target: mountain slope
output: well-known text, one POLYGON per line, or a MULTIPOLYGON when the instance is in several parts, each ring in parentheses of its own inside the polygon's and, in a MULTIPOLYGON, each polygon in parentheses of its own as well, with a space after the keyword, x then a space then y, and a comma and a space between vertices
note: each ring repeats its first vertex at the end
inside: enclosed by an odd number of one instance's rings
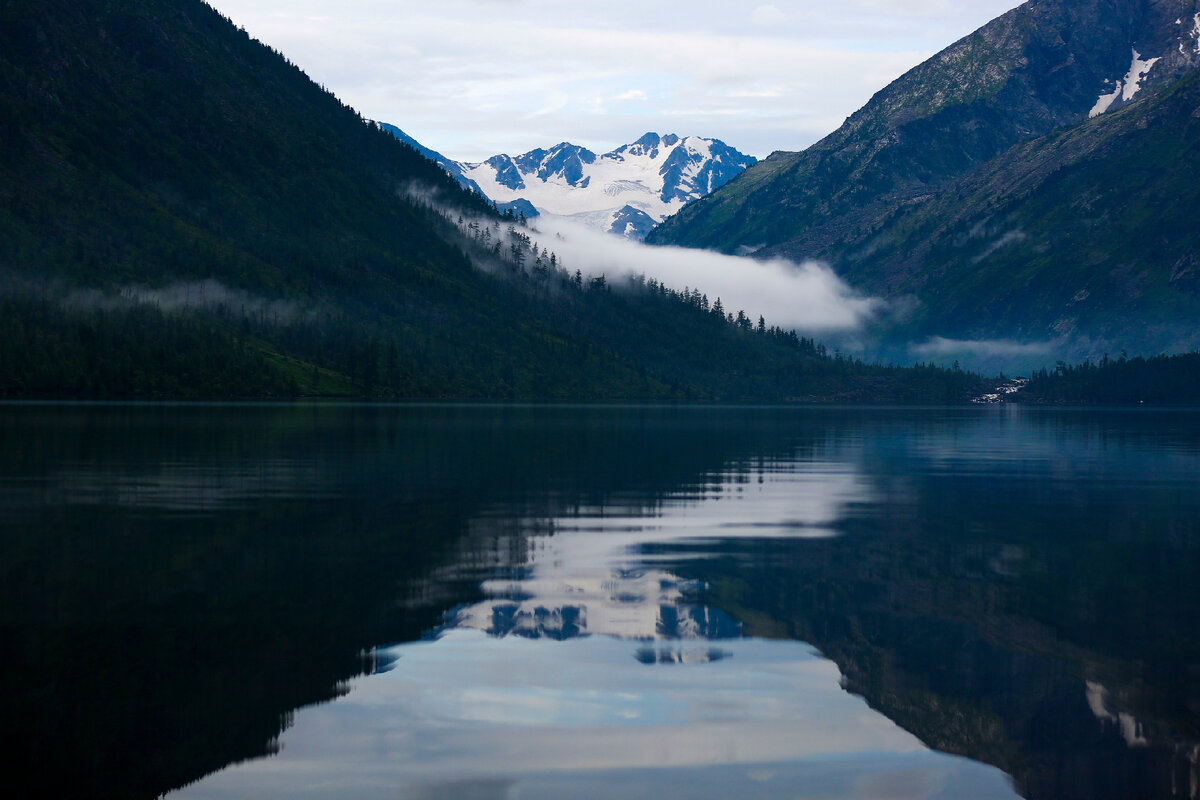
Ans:
POLYGON ((465 189, 483 195, 482 191, 477 184, 465 177, 459 164, 438 152, 426 147, 398 127, 387 123, 377 123, 379 128, 416 150, 427 159, 434 162, 440 166, 465 189))
POLYGON ((802 153, 776 153, 709 197, 693 203, 650 235, 648 241, 714 248, 727 252, 764 247, 794 254, 788 243, 807 235, 811 246, 832 246, 848 228, 876 225, 897 209, 958 178, 1016 144, 1088 118, 1121 80, 1121 94, 1107 106, 1114 110, 1140 89, 1168 84, 1200 64, 1200 9, 1194 0, 1037 0, 1014 9, 905 74, 879 93, 838 130, 802 153), (1133 68, 1137 60, 1150 67, 1133 68))
POLYGON ((930 333, 942 332, 969 338, 1005 335, 1036 339, 1084 336, 1095 339, 1094 354, 1128 348, 1153 351, 1188 349, 1200 344, 1195 326, 1197 302, 1200 297, 1200 230, 1194 214, 1200 199, 1200 71, 1134 104, 1011 149, 945 190, 895 212, 882 227, 854 231, 822 253, 834 259, 842 273, 856 283, 888 296, 911 295, 924 299, 915 314, 917 324, 930 333))
POLYGON ((464 190, 438 166, 345 106, 276 53, 197 0, 47 0, 0 6, 0 397, 250 397, 325 394, 405 398, 500 399, 882 397, 956 397, 969 391, 970 376, 876 369, 826 357, 813 344, 776 330, 754 331, 701 307, 694 296, 636 285, 623 292, 567 273, 573 265, 545 261, 520 229, 506 230, 488 202, 464 190), (463 231, 492 236, 486 247, 463 231))
POLYGON ((468 267, 458 250, 432 229, 425 210, 396 198, 397 189, 416 181, 456 203, 486 211, 423 157, 370 126, 279 56, 200 3, 135 2, 117 4, 48 2, 7 6, 0 32, 0 81, 5 143, 0 150, 0 224, 5 225, 0 261, 13 268, 44 266, 86 283, 216 278, 261 290, 307 293, 319 286, 397 286, 445 278, 468 267))
POLYGON ((1135 347, 1152 351, 1194 347, 1194 274, 1200 261, 1200 235, 1189 214, 1197 199, 1196 67, 1200 65, 1200 5, 1192 0, 1136 0, 1128 2, 1041 0, 1008 13, 897 80, 832 135, 803 153, 774 155, 709 197, 695 203, 651 233, 649 240, 826 260, 851 284, 868 293, 894 298, 906 310, 899 334, 973 339, 1014 338, 1059 341, 1062 356, 1098 355, 1110 348, 1135 347))
POLYGON ((599 155, 583 147, 564 142, 547 149, 539 148, 517 156, 498 155, 479 163, 455 162, 418 144, 396 127, 381 123, 381 127, 426 153, 464 186, 495 201, 501 209, 527 210, 531 206, 538 215, 569 218, 587 225, 630 238, 641 239, 653 226, 691 201, 713 192, 757 161, 718 140, 648 133, 633 143, 599 155))

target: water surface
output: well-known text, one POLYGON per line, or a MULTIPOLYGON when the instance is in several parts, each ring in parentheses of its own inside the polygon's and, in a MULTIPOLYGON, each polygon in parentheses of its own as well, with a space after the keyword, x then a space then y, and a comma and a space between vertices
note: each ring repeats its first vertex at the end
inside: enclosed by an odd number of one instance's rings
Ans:
POLYGON ((1200 413, 1146 410, 1102 412, 1024 409, 836 409, 254 406, 9 406, 0 408, 0 541, 4 636, 11 644, 1 710, 19 784, 41 793, 92 786, 99 797, 665 797, 1112 798, 1196 796, 1199 710, 1200 413))

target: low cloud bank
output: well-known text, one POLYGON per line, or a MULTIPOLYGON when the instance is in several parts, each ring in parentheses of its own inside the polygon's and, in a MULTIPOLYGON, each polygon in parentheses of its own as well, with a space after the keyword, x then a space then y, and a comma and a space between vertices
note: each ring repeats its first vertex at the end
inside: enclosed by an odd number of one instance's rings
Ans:
POLYGON ((558 255, 564 268, 571 273, 578 269, 586 276, 604 275, 611 281, 623 276, 653 278, 674 289, 697 288, 713 302, 719 299, 730 312, 745 310, 753 319, 762 314, 770 325, 810 332, 841 332, 858 330, 881 310, 883 301, 859 295, 824 265, 814 262, 795 263, 781 259, 764 261, 676 247, 652 247, 557 220, 536 220, 534 237, 558 255))
POLYGON ((289 323, 303 313, 296 304, 289 301, 259 297, 242 290, 228 287, 215 280, 206 280, 179 282, 159 287, 128 285, 108 290, 86 289, 67 289, 60 303, 67 308, 95 310, 121 310, 141 305, 152 306, 166 312, 193 311, 221 311, 237 317, 257 318, 276 323, 289 323))
POLYGON ((923 343, 910 345, 910 350, 916 356, 933 358, 965 354, 988 357, 1014 358, 1050 355, 1062 349, 1063 342, 1059 340, 1053 341, 1024 343, 1006 339, 984 340, 957 340, 940 337, 934 337, 923 343))

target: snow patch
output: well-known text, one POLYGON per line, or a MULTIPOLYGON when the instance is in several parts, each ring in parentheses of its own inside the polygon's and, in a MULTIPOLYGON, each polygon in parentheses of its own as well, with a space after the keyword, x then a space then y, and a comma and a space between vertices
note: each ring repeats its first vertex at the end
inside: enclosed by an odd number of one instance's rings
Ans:
MULTIPOLYGON (((1142 82, 1156 63, 1161 59, 1158 57, 1143 60, 1140 54, 1135 48, 1132 52, 1132 60, 1129 70, 1122 80, 1116 81, 1116 87, 1111 93, 1101 94, 1096 103, 1089 113, 1089 118, 1093 118, 1102 114, 1109 110, 1119 98, 1123 103, 1132 100, 1142 87, 1142 82)), ((1200 28, 1200 14, 1197 14, 1197 24, 1200 28)))
POLYGON ((697 155, 706 160, 712 158, 712 142, 708 140, 697 137, 687 137, 684 141, 686 147, 689 153, 697 155))
POLYGON ((984 251, 973 259, 973 263, 977 263, 981 262, 999 250, 1011 244, 1022 242, 1028 238, 1024 232, 1019 230, 1014 230, 1007 232, 988 244, 984 251))
POLYGON ((1100 95, 1096 103, 1089 113, 1089 118, 1094 118, 1106 112, 1118 98, 1122 93, 1122 83, 1118 80, 1115 90, 1108 94, 1104 94, 1100 95))
POLYGON ((1141 60, 1141 55, 1133 49, 1133 58, 1130 69, 1125 78, 1122 99, 1127 102, 1133 98, 1140 90, 1142 81, 1153 67, 1161 59, 1158 57, 1146 60, 1141 60))
POLYGON ((1125 712, 1112 713, 1108 708, 1108 690, 1101 684, 1091 681, 1086 681, 1086 697, 1088 705, 1095 718, 1103 722, 1115 723, 1122 737, 1129 747, 1146 747, 1149 743, 1143 734, 1142 725, 1131 715, 1125 712))

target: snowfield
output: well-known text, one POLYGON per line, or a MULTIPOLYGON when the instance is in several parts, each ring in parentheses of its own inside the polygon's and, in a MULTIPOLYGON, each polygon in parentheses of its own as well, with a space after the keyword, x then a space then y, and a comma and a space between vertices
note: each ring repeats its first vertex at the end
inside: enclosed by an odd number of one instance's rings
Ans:
POLYGON ((1131 101, 1140 90, 1142 82, 1153 67, 1160 59, 1159 57, 1143 60, 1140 53, 1135 48, 1132 52, 1132 60, 1130 68, 1122 80, 1116 80, 1115 88, 1111 93, 1103 94, 1099 97, 1095 105, 1089 113, 1089 118, 1093 118, 1107 112, 1119 98, 1124 102, 1131 101))
POLYGON ((480 163, 460 164, 462 175, 498 204, 527 199, 544 217, 564 219, 632 238, 642 238, 651 227, 682 208, 686 203, 707 195, 756 161, 717 140, 650 133, 633 143, 601 155, 565 142, 545 151, 535 151, 515 157, 499 156, 480 163))

